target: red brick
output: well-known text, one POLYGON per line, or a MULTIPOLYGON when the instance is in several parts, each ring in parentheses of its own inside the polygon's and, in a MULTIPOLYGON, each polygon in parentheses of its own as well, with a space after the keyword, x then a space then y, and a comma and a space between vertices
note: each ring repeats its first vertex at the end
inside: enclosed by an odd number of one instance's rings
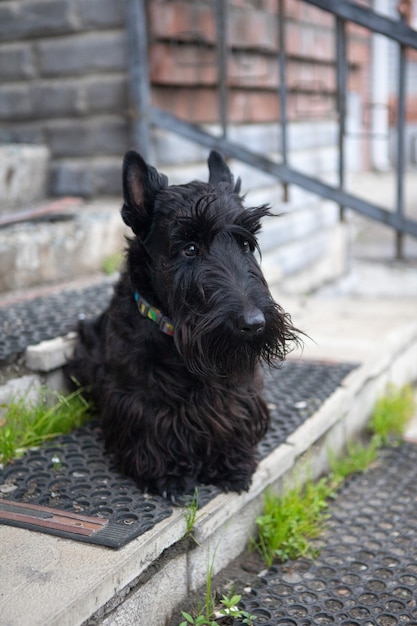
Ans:
POLYGON ((228 20, 228 38, 229 44, 236 47, 253 48, 264 50, 277 51, 278 41, 278 25, 276 15, 265 12, 253 10, 237 10, 233 8, 229 11, 228 20))
POLYGON ((406 54, 408 61, 410 61, 416 63, 417 61, 417 50, 409 48, 408 47, 406 54))
POLYGON ((277 59, 273 56, 269 56, 258 54, 251 54, 244 52, 240 53, 236 52, 229 57, 228 72, 228 83, 233 86, 245 86, 267 88, 277 88, 278 84, 278 66, 277 59))
POLYGON ((334 16, 330 13, 313 6, 309 5, 305 2, 303 2, 303 12, 302 10, 301 20, 307 23, 321 26, 329 28, 333 28, 334 22, 334 16))
POLYGON ((297 21, 301 20, 303 14, 304 2, 300 0, 290 0, 290 2, 286 2, 284 6, 285 6, 285 14, 286 18, 289 18, 293 20, 297 20, 297 21))
POLYGON ((263 0, 262 4, 263 8, 263 10, 272 14, 278 14, 278 8, 277 1, 275 0, 263 0))
MULTIPOLYGON (((197 123, 218 123, 219 119, 218 89, 200 88, 202 89, 178 88, 173 89, 169 88, 155 87, 152 92, 153 102, 157 106, 162 108, 187 121, 197 123)), ((242 123, 272 121, 276 121, 279 110, 279 101, 276 93, 272 92, 257 91, 238 89, 229 90, 228 99, 229 121, 233 123, 242 123)))
POLYGON ((304 0, 288 0, 285 3, 285 16, 291 20, 294 20, 300 23, 313 24, 323 26, 329 28, 333 28, 334 18, 331 14, 316 7, 308 5, 304 0))
POLYGON ((153 0, 148 3, 149 9, 149 22, 151 35, 155 38, 160 38, 165 39, 172 38, 183 41, 189 41, 192 34, 198 33, 203 36, 204 41, 215 43, 216 39, 216 29, 215 14, 210 6, 192 2, 174 2, 161 0, 157 1, 153 0))
POLYGON ((152 100, 155 105, 189 122, 218 122, 219 118, 218 96, 217 89, 202 88, 198 89, 184 88, 160 88, 152 89, 152 100))
POLYGON ((363 91, 363 73, 360 69, 356 69, 349 72, 348 77, 347 86, 348 84, 348 90, 354 92, 359 93, 363 91))
POLYGON ((216 52, 214 48, 209 48, 191 45, 185 46, 180 46, 173 44, 156 43, 151 46, 149 56, 149 67, 151 81, 158 84, 177 85, 213 85, 217 83, 217 69, 216 52))
POLYGON ((286 53, 288 54, 299 55, 301 51, 301 41, 302 29, 300 24, 291 22, 288 22, 286 29, 286 53))
POLYGON ((256 91, 242 91, 232 91, 229 96, 230 121, 234 123, 250 123, 274 121, 278 120, 279 110, 279 102, 276 94, 272 93, 256 91))
POLYGON ((353 63, 359 65, 364 65, 370 63, 371 52, 370 43, 359 40, 354 40, 356 41, 349 40, 348 44, 347 53, 347 57, 350 63, 353 63))
POLYGON ((293 61, 289 61, 287 65, 287 86, 291 89, 297 86, 306 90, 313 90, 318 91, 323 90, 328 91, 335 90, 336 86, 336 74, 334 64, 330 65, 324 65, 313 63, 293 61))
MULTIPOLYGON (((407 97, 406 116, 406 122, 417 122, 417 95, 411 95, 407 97)), ((397 122, 398 108, 398 100, 395 96, 391 97, 389 102, 390 110, 390 120, 392 125, 395 125, 397 122)))
POLYGON ((333 30, 327 30, 312 26, 293 22, 289 22, 287 26, 287 53, 296 56, 303 56, 324 61, 328 61, 333 60, 335 52, 335 38, 333 30))
POLYGON ((288 116, 289 120, 327 119, 332 118, 336 116, 336 104, 335 95, 319 93, 310 95, 303 93, 292 93, 288 99, 288 116))
MULTIPOLYGON (((197 86, 201 85, 213 86, 218 84, 218 75, 216 53, 214 49, 191 46, 180 46, 158 43, 151 47, 149 56, 150 62, 150 76, 153 84, 168 85, 197 86)), ((232 86, 238 86, 276 88, 278 84, 278 65, 276 57, 259 53, 242 51, 235 51, 229 55, 227 72, 228 84, 232 86)))

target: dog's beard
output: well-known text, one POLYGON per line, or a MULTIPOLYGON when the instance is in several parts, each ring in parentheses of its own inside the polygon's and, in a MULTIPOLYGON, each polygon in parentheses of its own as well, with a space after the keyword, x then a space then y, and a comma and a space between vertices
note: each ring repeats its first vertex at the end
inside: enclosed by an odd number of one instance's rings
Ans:
POLYGON ((264 313, 266 322, 265 327, 261 333, 250 336, 238 332, 227 319, 222 323, 216 316, 212 319, 208 316, 195 317, 190 314, 175 323, 174 341, 189 371, 200 377, 216 378, 223 377, 233 380, 252 375, 257 365, 262 362, 274 367, 284 360, 287 354, 299 343, 298 332, 292 324, 290 316, 284 312, 280 306, 272 301, 264 313))

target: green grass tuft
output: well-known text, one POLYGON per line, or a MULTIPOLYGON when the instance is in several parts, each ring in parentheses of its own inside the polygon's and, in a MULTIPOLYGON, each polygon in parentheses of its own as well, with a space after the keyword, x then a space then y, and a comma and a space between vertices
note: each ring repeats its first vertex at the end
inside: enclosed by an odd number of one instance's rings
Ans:
POLYGON ((103 259, 102 264, 102 270, 106 275, 110 275, 114 273, 119 272, 122 266, 124 257, 122 253, 117 252, 103 259))
POLYGON ((314 556, 317 551, 312 545, 311 540, 317 538, 323 530, 325 521, 328 517, 328 498, 334 494, 334 488, 327 478, 323 479, 316 483, 308 481, 304 487, 296 486, 280 497, 267 492, 265 496, 265 513, 257 518, 258 534, 258 540, 253 543, 253 547, 259 551, 269 568, 275 559, 281 562, 303 556, 314 556))
POLYGON ((42 388, 40 400, 35 403, 28 403, 24 398, 11 402, 7 405, 0 406, 4 410, 0 418, 0 462, 5 463, 21 455, 26 449, 37 446, 84 424, 90 415, 90 404, 83 398, 81 388, 66 396, 42 388), (51 405, 46 399, 55 397, 55 402, 51 405))
POLYGON ((329 460, 331 472, 331 479, 336 486, 342 483, 345 479, 353 474, 365 472, 371 464, 375 462, 378 456, 379 444, 377 439, 374 437, 368 445, 356 442, 349 442, 347 449, 347 454, 339 459, 329 451, 329 460))
POLYGON ((185 519, 186 523, 186 529, 184 537, 191 537, 196 544, 199 545, 199 543, 193 534, 194 529, 196 522, 198 519, 199 502, 198 497, 198 488, 196 487, 194 491, 193 496, 187 498, 185 503, 184 512, 185 519))
POLYGON ((392 437, 400 438, 404 431, 407 423, 412 416, 416 408, 416 404, 413 390, 411 386, 405 386, 398 388, 390 384, 387 388, 387 393, 376 402, 370 424, 371 431, 380 439, 381 445, 386 445, 392 437))

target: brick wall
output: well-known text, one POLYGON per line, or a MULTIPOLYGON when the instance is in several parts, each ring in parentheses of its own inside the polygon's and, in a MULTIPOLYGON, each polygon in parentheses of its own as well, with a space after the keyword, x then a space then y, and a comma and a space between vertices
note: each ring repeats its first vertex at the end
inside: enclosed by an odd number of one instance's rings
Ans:
MULTIPOLYGON (((123 0, 1 0, 0 7, 0 142, 19 142, 40 143, 48 146, 52 155, 50 185, 51 194, 77 194, 81 195, 120 194, 120 165, 123 152, 130 146, 127 65, 127 41, 123 0)), ((191 122, 219 122, 218 114, 215 18, 212 1, 151 0, 148 4, 150 33, 150 70, 153 103, 191 122)), ((277 21, 277 2, 273 0, 228 0, 228 38, 230 47, 227 58, 229 119, 231 123, 247 124, 276 122, 279 115, 277 54, 279 47, 277 21)), ((286 1, 288 20, 287 38, 288 58, 287 82, 289 91, 288 116, 292 122, 334 118, 336 114, 333 21, 331 16, 299 0, 286 1)), ((362 91, 365 84, 363 68, 368 61, 364 33, 351 32, 359 43, 349 50, 351 65, 350 89, 362 91)))
MULTIPOLYGON (((179 116, 193 121, 216 122, 218 117, 215 17, 208 4, 157 0, 150 3, 150 23, 153 44, 150 51, 150 72, 153 85, 154 102, 163 108, 168 108, 179 116)), ((271 0, 233 0, 229 2, 228 21, 228 40, 230 47, 227 60, 227 68, 229 95, 229 120, 234 123, 275 122, 279 114, 277 91, 279 83, 277 58, 279 49, 277 3, 271 0)), ((287 79, 289 92, 288 113, 290 121, 308 116, 325 118, 335 113, 335 87, 333 22, 329 15, 298 0, 291 0, 287 5, 287 46, 288 58, 287 79)))

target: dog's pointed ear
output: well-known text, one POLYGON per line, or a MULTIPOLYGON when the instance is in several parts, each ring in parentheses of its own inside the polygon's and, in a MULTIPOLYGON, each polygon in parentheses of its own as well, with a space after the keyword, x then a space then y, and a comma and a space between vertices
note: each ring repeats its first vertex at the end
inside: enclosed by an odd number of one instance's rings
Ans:
POLYGON ((221 182, 227 182, 233 185, 234 180, 231 172, 222 155, 218 152, 214 150, 211 151, 208 159, 209 175, 209 184, 216 185, 221 182))
POLYGON ((156 194, 163 188, 168 185, 168 179, 164 174, 160 174, 156 169, 145 162, 141 155, 132 150, 126 153, 123 162, 123 192, 124 202, 121 213, 124 221, 133 231, 137 236, 142 236, 146 230, 149 223, 156 194))

